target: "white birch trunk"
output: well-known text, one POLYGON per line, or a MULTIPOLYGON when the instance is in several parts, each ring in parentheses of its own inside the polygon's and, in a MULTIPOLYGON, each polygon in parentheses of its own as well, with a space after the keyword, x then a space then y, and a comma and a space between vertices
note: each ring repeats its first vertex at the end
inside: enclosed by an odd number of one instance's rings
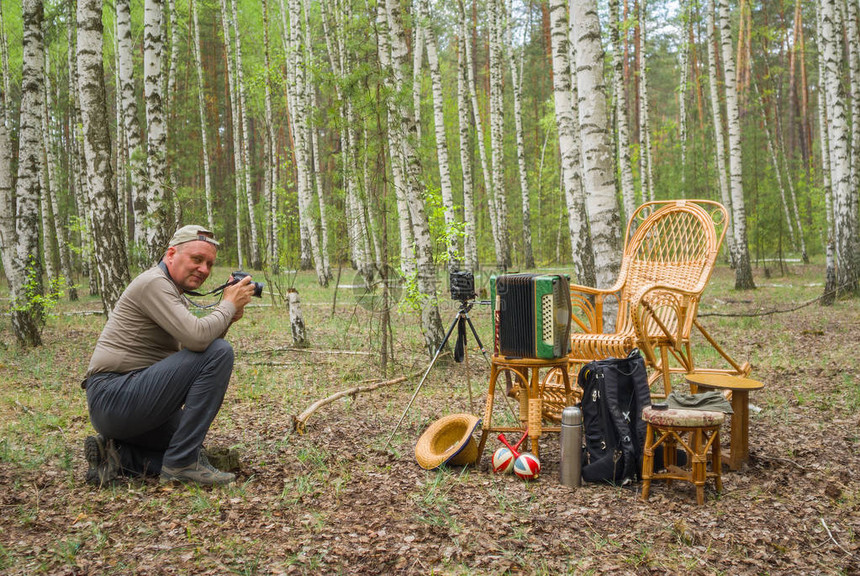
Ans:
POLYGON ((851 213, 851 170, 849 126, 843 87, 841 80, 841 71, 844 64, 841 42, 842 34, 842 24, 836 0, 821 0, 821 37, 826 39, 823 46, 824 58, 824 75, 827 107, 827 120, 835 238, 836 278, 838 290, 857 291, 858 275, 856 256, 853 252, 856 241, 855 236, 857 231, 853 229, 852 223, 855 219, 851 213))
POLYGON ((42 226, 42 248, 45 273, 49 286, 57 282, 57 268, 55 260, 57 260, 57 236, 55 229, 56 215, 53 211, 52 197, 56 192, 56 184, 54 180, 54 171, 52 141, 49 130, 49 110, 48 103, 50 91, 50 59, 46 51, 44 55, 44 90, 42 99, 41 122, 41 151, 40 158, 41 164, 40 177, 40 211, 42 226))
POLYGON ((577 82, 583 162, 583 178, 594 259, 597 287, 606 288, 613 284, 619 272, 621 259, 620 209, 615 192, 615 177, 605 98, 605 87, 603 69, 604 62, 596 0, 585 0, 573 3, 571 15, 576 43, 577 82))
POLYGON ((498 234, 497 211, 495 204, 495 196, 493 188, 493 177, 492 168, 488 162, 484 137, 484 131, 478 101, 469 33, 470 29, 467 14, 461 7, 461 17, 466 59, 467 84, 470 95, 472 112, 480 158, 485 189, 486 189, 492 234, 494 244, 496 260, 496 267, 500 270, 505 270, 505 251, 501 241, 502 235, 498 234))
POLYGON ((832 40, 822 36, 822 2, 816 2, 816 29, 820 46, 818 53, 819 76, 818 81, 818 116, 820 132, 820 142, 822 173, 822 184, 825 196, 826 227, 825 252, 826 261, 824 290, 821 299, 821 305, 832 305, 835 301, 838 290, 835 247, 835 221, 833 211, 833 198, 831 180, 830 146, 829 141, 827 115, 828 106, 826 80, 826 70, 824 53, 827 48, 826 44, 832 40))
POLYGON ((553 80, 553 93, 555 108, 555 115, 561 155, 562 181, 567 206, 569 235, 577 282, 592 286, 595 281, 593 255, 588 236, 588 220, 581 178, 581 170, 580 143, 577 138, 578 119, 574 113, 579 104, 574 102, 570 58, 570 25, 567 12, 567 2, 563 0, 551 0, 549 8, 552 52, 553 80))
POLYGON ((421 16, 421 23, 420 27, 424 29, 420 36, 426 40, 427 58, 431 77, 433 104, 433 112, 437 159, 440 181, 440 186, 444 209, 444 217, 448 234, 446 234, 446 247, 448 255, 448 270, 460 270, 459 239, 451 235, 456 223, 456 216, 448 154, 448 148, 444 116, 444 99, 441 73, 439 63, 435 33, 431 27, 432 23, 428 6, 429 0, 418 0, 420 4, 421 16))
POLYGON ((142 247, 146 245, 147 198, 143 184, 147 178, 145 164, 146 152, 141 143, 141 131, 139 123, 133 73, 132 36, 130 21, 130 0, 116 0, 117 47, 118 51, 122 113, 129 160, 128 173, 131 190, 133 217, 133 240, 136 245, 142 247))
POLYGON ((166 152, 167 136, 164 109, 163 87, 164 83, 162 66, 163 56, 163 15, 161 0, 145 0, 144 17, 144 81, 148 138, 147 139, 147 168, 148 180, 146 188, 147 201, 146 234, 146 242, 149 259, 153 263, 157 262, 163 254, 169 238, 168 208, 166 194, 166 173, 167 165, 166 152))
POLYGON ((469 117, 470 113, 467 92, 467 77, 465 52, 468 41, 465 26, 461 20, 459 28, 458 41, 458 88, 457 95, 460 161, 462 174, 463 189, 465 234, 464 241, 464 256, 466 269, 473 272, 477 270, 478 265, 477 242, 476 234, 477 230, 474 203, 474 191, 471 158, 469 152, 471 146, 469 117))
POLYGON ((690 42, 688 41, 686 32, 688 28, 691 15, 691 4, 689 3, 683 9, 683 16, 682 18, 683 26, 681 46, 679 58, 680 75, 679 92, 679 135, 681 158, 681 196, 685 199, 687 195, 686 182, 687 142, 688 137, 686 103, 688 88, 688 77, 690 42))
POLYGON ((207 122, 205 107, 205 90, 200 41, 200 30, 197 6, 197 0, 190 0, 190 9, 192 14, 193 36, 192 44, 195 62, 197 86, 197 93, 198 115, 200 124, 202 155, 207 223, 210 230, 215 230, 211 173, 209 157, 207 122))
POLYGON ((640 145, 640 166, 642 185, 642 198, 651 201, 655 200, 653 184, 653 170, 652 165, 648 91, 647 86, 646 41, 646 0, 639 0, 638 7, 639 39, 639 46, 637 46, 639 67, 639 88, 640 94, 639 103, 640 107, 639 111, 640 127, 639 133, 640 145))
POLYGON ((22 63, 21 92, 18 139, 18 163, 15 199, 15 231, 16 243, 13 270, 17 272, 16 276, 8 277, 11 289, 12 305, 11 316, 13 331, 19 344, 23 346, 37 346, 41 344, 40 332, 45 320, 45 309, 36 297, 44 295, 42 258, 39 252, 39 220, 40 176, 42 168, 42 115, 44 92, 43 74, 44 70, 44 48, 42 31, 43 7, 41 0, 24 0, 22 7, 22 63))
POLYGON ((244 178, 244 200, 248 209, 251 256, 251 266, 255 269, 261 268, 262 264, 260 255, 257 225, 255 215, 251 177, 251 163, 249 139, 250 135, 247 106, 247 95, 242 54, 242 47, 239 29, 238 8, 238 0, 233 0, 232 8, 235 48, 235 64, 238 99, 238 107, 241 129, 241 154, 242 174, 244 178))
MULTIPOLYGON (((432 238, 422 196, 422 186, 419 161, 414 144, 415 126, 409 106, 397 105, 395 99, 389 99, 389 132, 397 135, 400 146, 399 154, 405 159, 406 194, 415 242, 416 280, 418 291, 422 299, 421 306, 421 317, 426 349, 431 356, 443 342, 444 332, 436 301, 436 278, 433 260, 432 238)), ((404 90, 405 69, 407 51, 400 10, 399 0, 386 0, 391 50, 391 68, 394 80, 395 94, 402 94, 404 90)))
POLYGON ((166 194, 171 196, 173 208, 173 228, 178 229, 182 224, 182 210, 177 192, 178 188, 178 181, 174 159, 171 151, 175 150, 175 137, 171 138, 171 132, 175 132, 175 128, 171 131, 171 127, 175 127, 176 117, 176 77, 178 64, 179 44, 179 39, 176 6, 175 0, 168 0, 168 7, 170 23, 170 58, 167 78, 166 107, 165 117, 167 118, 166 127, 165 153, 166 163, 166 194))
MULTIPOLYGON (((320 237, 320 256, 322 269, 326 279, 326 285, 333 276, 330 265, 328 243, 328 224, 326 214, 326 205, 324 192, 317 131, 313 123, 309 121, 308 125, 309 133, 310 149, 316 193, 319 211, 320 237)), ((311 8, 310 0, 304 0, 304 24, 306 55, 306 69, 310 75, 314 58, 309 15, 311 8)), ((312 117, 317 107, 316 89, 313 81, 305 81, 306 99, 309 109, 308 115, 312 117)))
MULTIPOLYGON (((394 122, 392 108, 389 102, 389 156, 390 160, 397 207, 400 238, 400 245, 401 273, 408 278, 416 274, 416 264, 413 246, 414 242, 412 225, 408 202, 406 196, 405 170, 400 139, 400 131, 390 126, 394 122)), ((392 68, 392 59, 389 34, 388 14, 383 2, 379 3, 376 14, 378 54, 381 70, 386 71, 392 68)), ((395 90, 389 74, 385 74, 384 82, 389 90, 395 90)))
POLYGON ((851 230, 849 240, 852 244, 851 252, 854 256, 855 262, 853 266, 856 275, 860 276, 860 225, 858 221, 858 202, 860 202, 860 13, 860 0, 845 0, 847 4, 847 15, 848 21, 845 35, 849 53, 851 125, 851 161, 852 165, 848 204, 851 230))
MULTIPOLYGON (((12 277, 21 276, 21 271, 16 268, 17 262, 15 258, 16 243, 15 222, 15 196, 12 187, 13 182, 12 173, 12 146, 6 120, 8 113, 6 106, 7 99, 6 90, 5 72, 3 81, 0 85, 0 89, 3 93, 0 97, 0 256, 2 260, 3 270, 7 280, 12 277)), ((0 42, 4 42, 4 38, 0 38, 0 42)))
POLYGON ((498 243, 501 249, 500 259, 504 264, 505 271, 511 264, 507 220, 507 202, 504 181, 504 134, 503 83, 501 37, 501 0, 489 0, 490 37, 489 55, 490 94, 489 95, 493 193, 495 198, 496 222, 494 233, 498 235, 498 243))
MULTIPOLYGON (((77 76, 77 59, 76 26, 67 26, 67 44, 68 90, 70 105, 67 129, 70 136, 70 158, 68 174, 68 185, 73 194, 77 219, 79 224, 79 245, 81 249, 80 267, 82 275, 89 278, 89 295, 98 295, 98 281, 92 248, 92 211, 88 198, 86 167, 83 149, 83 130, 81 124, 80 97, 79 84, 77 76)), ((76 2, 69 1, 66 5, 67 22, 76 22, 76 2)))
POLYGON ((517 163, 521 192, 522 235, 524 264, 526 268, 530 269, 535 267, 532 243, 531 224, 530 190, 526 165, 524 135, 522 116, 522 85, 523 49, 519 49, 519 61, 513 44, 511 26, 512 13, 510 0, 508 0, 505 16, 504 35, 504 45, 508 56, 512 79, 512 90, 514 110, 516 149, 517 163))
POLYGON ((230 13, 226 0, 220 0, 220 7, 226 57, 228 91, 230 102, 232 137, 233 164, 234 168, 236 249, 239 269, 244 269, 244 253, 243 249, 241 220, 243 191, 243 169, 240 136, 240 113, 238 107, 238 99, 236 85, 236 73, 234 69, 234 53, 232 35, 232 29, 230 13))
POLYGON ((273 117, 272 105, 270 45, 269 38, 269 5, 268 0, 262 0, 263 18, 263 30, 265 79, 264 83, 265 97, 265 153, 264 188, 263 196, 265 200, 265 244, 266 248, 265 261, 273 271, 279 271, 279 256, 276 241, 277 231, 276 210, 276 196, 275 192, 276 182, 275 176, 277 163, 275 150, 276 146, 273 117))
POLYGON ((322 286, 327 286, 328 278, 322 260, 319 237, 312 213, 312 199, 313 193, 310 174, 312 167, 311 160, 308 116, 310 112, 307 105, 307 77, 306 46, 302 28, 302 7, 299 0, 289 0, 290 32, 290 46, 294 53, 292 77, 293 105, 290 111, 294 132, 296 163, 298 196, 300 208, 300 214, 309 244, 318 282, 322 286))
POLYGON ((77 47, 77 62, 84 149, 86 159, 89 195, 87 199, 92 211, 93 248, 104 310, 109 315, 130 279, 122 230, 118 220, 119 209, 112 188, 111 154, 103 70, 101 0, 78 0, 77 21, 78 36, 77 47))
MULTIPOLYGON (((422 89, 422 76, 423 56, 425 49, 425 34, 424 25, 413 25, 413 41, 412 45, 413 63, 413 86, 412 91, 414 116, 416 127, 416 138, 419 143, 422 139, 421 105, 422 89)), ((413 5, 413 9, 416 13, 420 13, 422 9, 418 6, 413 5)), ((417 0, 412 4, 420 4, 425 0, 417 0)))
POLYGON ((727 0, 718 0, 720 29, 726 100, 726 108, 729 142, 730 187, 732 200, 732 211, 734 223, 735 256, 735 288, 741 290, 755 288, 751 267, 747 238, 745 205, 742 172, 742 153, 739 108, 734 57, 732 46, 731 26, 727 0))
MULTIPOLYGON (((718 78, 716 58, 715 6, 709 4, 706 8, 707 16, 707 41, 710 96, 714 130, 714 142, 716 154, 716 163, 721 201, 731 215, 732 213, 732 200, 727 175, 728 174, 726 165, 723 120, 722 112, 718 90, 718 78)), ((734 217, 730 217, 729 222, 729 228, 726 240, 732 265, 735 265, 734 217)))
MULTIPOLYGON (((8 112, 8 108, 9 104, 8 99, 10 97, 8 51, 7 37, 5 31, 5 23, 3 14, 2 3, 0 3, 0 74, 2 74, 2 88, 3 92, 2 96, 3 100, 2 105, 5 111, 4 114, 8 112)), ((0 118, 0 120, 5 121, 5 118, 0 118)))
POLYGON ((622 200, 625 213, 625 221, 632 215, 636 207, 634 178, 631 164, 626 92, 624 84, 622 50, 619 29, 619 19, 618 0, 609 0, 610 32, 613 54, 612 62, 615 97, 618 161, 621 183, 622 200))

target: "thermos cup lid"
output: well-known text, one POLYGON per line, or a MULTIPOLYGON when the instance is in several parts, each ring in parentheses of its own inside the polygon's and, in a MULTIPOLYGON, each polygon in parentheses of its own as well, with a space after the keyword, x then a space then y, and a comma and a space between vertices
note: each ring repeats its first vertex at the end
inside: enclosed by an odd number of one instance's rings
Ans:
POLYGON ((578 407, 574 406, 568 406, 563 410, 562 414, 561 423, 564 425, 582 425, 582 412, 578 407))

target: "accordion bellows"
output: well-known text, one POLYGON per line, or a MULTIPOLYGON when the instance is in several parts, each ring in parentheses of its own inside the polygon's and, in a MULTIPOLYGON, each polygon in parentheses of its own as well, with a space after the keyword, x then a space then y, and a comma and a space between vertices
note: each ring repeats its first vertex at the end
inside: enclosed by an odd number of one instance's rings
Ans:
POLYGON ((570 344, 571 312, 569 281, 565 275, 511 274, 491 277, 491 297, 494 307, 494 354, 510 357, 535 358, 559 358, 568 355, 570 344))

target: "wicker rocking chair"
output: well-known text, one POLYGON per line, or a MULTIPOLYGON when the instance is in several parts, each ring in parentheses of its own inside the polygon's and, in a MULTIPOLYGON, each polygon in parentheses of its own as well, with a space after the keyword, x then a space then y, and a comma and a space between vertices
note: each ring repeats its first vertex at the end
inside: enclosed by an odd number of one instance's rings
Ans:
POLYGON ((716 342, 697 319, 699 301, 710 277, 726 230, 728 218, 726 209, 718 203, 704 200, 646 202, 634 212, 627 227, 623 257, 618 279, 613 287, 603 290, 581 286, 571 286, 573 329, 571 336, 570 369, 571 381, 582 365, 592 360, 626 356, 634 348, 640 349, 651 372, 649 380, 654 398, 664 398, 671 392, 671 373, 714 372, 746 376, 750 370, 749 362, 739 365, 716 342), (695 364, 690 340, 693 326, 729 365, 725 369, 703 368, 695 364), (614 332, 604 333, 604 312, 617 307, 614 332))

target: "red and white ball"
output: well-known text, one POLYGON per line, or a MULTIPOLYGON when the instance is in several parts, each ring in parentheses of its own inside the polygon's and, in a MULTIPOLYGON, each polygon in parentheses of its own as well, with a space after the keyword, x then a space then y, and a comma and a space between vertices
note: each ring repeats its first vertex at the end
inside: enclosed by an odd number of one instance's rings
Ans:
POLYGON ((492 468, 495 473, 504 474, 510 473, 513 471, 515 459, 511 450, 506 447, 501 447, 494 452, 492 460, 492 468))
POLYGON ((524 452, 515 461, 513 470, 516 475, 522 479, 527 480, 533 480, 538 478, 540 473, 540 461, 535 455, 529 452, 524 452))

